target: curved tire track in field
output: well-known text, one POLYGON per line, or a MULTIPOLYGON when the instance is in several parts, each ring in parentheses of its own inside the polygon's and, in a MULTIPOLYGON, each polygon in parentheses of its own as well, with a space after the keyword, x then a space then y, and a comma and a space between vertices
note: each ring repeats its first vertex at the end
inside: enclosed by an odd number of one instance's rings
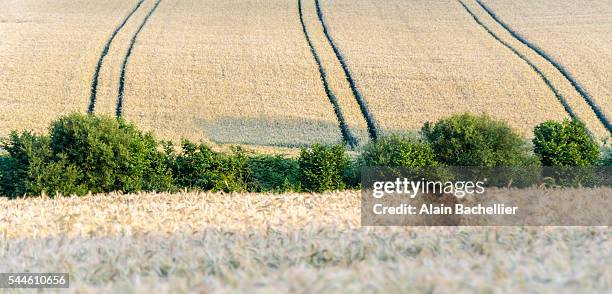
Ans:
POLYGON ((574 88, 583 98, 591 108, 605 128, 612 134, 612 125, 588 92, 584 88, 572 75, 569 71, 542 49, 528 40, 509 26, 490 8, 480 0, 475 1, 500 25, 516 39, 531 49, 540 56, 546 60, 562 74, 571 84, 574 88))
POLYGON ((320 4, 319 0, 314 0, 316 8, 318 18, 322 26, 324 34, 326 37, 336 56, 341 65, 352 92, 355 98, 359 105, 361 111, 366 121, 370 138, 372 141, 376 141, 378 137, 378 129, 374 119, 370 112, 366 103, 358 88, 346 63, 343 55, 338 48, 332 38, 330 34, 327 26, 325 22, 322 10, 320 4))
POLYGON ((88 113, 93 114, 95 110, 95 106, 97 95, 97 89, 99 81, 99 75, 105 58, 108 54, 111 45, 115 38, 121 30, 126 24, 135 12, 140 8, 144 1, 145 0, 140 0, 137 4, 132 10, 123 20, 120 24, 112 33, 110 37, 107 41, 102 51, 97 64, 92 81, 91 88, 90 103, 88 107, 88 113))
POLYGON ((116 111, 116 116, 121 118, 122 114, 123 102, 124 98, 125 80, 126 70, 127 66, 138 36, 150 18, 159 6, 162 0, 158 0, 153 7, 145 17, 135 33, 134 34, 131 39, 130 44, 121 67, 121 71, 119 79, 119 85, 117 102, 116 111))
POLYGON ((559 91, 555 87, 552 83, 540 69, 524 55, 522 54, 510 44, 504 41, 496 34, 483 23, 474 12, 469 9, 462 0, 457 0, 470 15, 474 19, 476 23, 480 26, 490 35, 497 41, 512 51, 515 55, 521 59, 531 67, 539 76, 545 83, 548 87, 554 94, 566 111, 571 118, 579 120, 578 116, 576 114, 567 102, 567 101, 559 91))
POLYGON ((330 89, 325 70, 322 65, 321 60, 313 45, 306 27, 303 15, 302 4, 302 0, 298 0, 298 12, 302 28, 304 35, 314 59, 318 67, 320 75, 323 85, 325 92, 329 100, 332 105, 338 121, 341 132, 344 142, 352 148, 356 147, 358 144, 357 140, 352 134, 342 113, 340 106, 336 97, 331 89, 330 89))

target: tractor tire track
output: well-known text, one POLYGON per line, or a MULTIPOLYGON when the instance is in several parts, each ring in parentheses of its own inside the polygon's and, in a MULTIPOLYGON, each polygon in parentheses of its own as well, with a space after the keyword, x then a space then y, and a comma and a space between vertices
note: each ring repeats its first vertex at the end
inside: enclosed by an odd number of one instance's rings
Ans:
POLYGON ((547 61, 561 73, 570 83, 576 91, 580 94, 590 107, 604 127, 612 134, 612 125, 603 112, 596 103, 591 96, 577 80, 572 75, 569 71, 542 49, 529 41, 524 37, 513 29, 507 24, 490 8, 480 0, 475 0, 485 11, 490 16, 509 33, 517 40, 525 45, 547 61))
POLYGON ((298 0, 298 12, 303 32, 308 45, 318 67, 325 92, 329 100, 332 105, 337 118, 344 143, 354 149, 358 144, 358 141, 352 134, 347 124, 337 99, 330 87, 327 79, 327 75, 320 58, 312 42, 304 21, 302 5, 302 0, 298 0))
POLYGON ((471 9, 461 0, 457 0, 459 3, 475 21, 482 28, 491 36, 498 42, 503 45, 511 51, 533 69, 544 82, 553 93, 557 99, 561 104, 565 110, 572 119, 580 120, 579 118, 568 103, 566 99, 540 69, 524 55, 521 53, 510 44, 501 39, 498 35, 485 25, 471 9))
POLYGON ((97 97, 97 90, 99 81, 99 77, 100 73, 105 57, 107 56, 110 49, 111 45, 115 38, 121 30, 127 23, 129 20, 137 11, 141 6, 145 0, 140 0, 137 4, 132 10, 123 20, 116 28, 112 33, 110 37, 107 41, 102 51, 95 69, 93 79, 92 78, 90 101, 88 108, 88 113, 93 114, 95 110, 95 105, 97 97))
POLYGON ((333 50, 343 70, 352 92, 366 121, 369 135, 372 141, 376 141, 378 137, 378 130, 376 122, 370 112, 366 102, 358 88, 346 63, 343 55, 337 47, 330 34, 321 9, 319 0, 314 0, 319 21, 322 26, 324 35, 325 35, 329 44, 333 50))
POLYGON ((135 46, 136 41, 139 34, 145 26, 148 21, 153 14, 159 6, 162 0, 158 0, 153 7, 145 17, 135 33, 134 34, 131 39, 129 47, 127 51, 121 67, 121 71, 119 79, 118 95, 117 97, 116 116, 121 118, 122 114, 125 85, 125 80, 126 70, 130 57, 135 46))

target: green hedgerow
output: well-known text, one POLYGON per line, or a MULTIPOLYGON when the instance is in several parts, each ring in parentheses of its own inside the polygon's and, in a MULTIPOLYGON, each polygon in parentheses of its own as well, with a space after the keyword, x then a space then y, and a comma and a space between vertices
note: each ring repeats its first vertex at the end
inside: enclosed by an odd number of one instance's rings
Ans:
POLYGON ((216 152, 203 143, 198 145, 187 140, 183 140, 182 145, 182 152, 178 155, 174 155, 175 159, 174 161, 173 172, 177 185, 184 188, 195 188, 206 190, 231 192, 238 191, 246 191, 249 179, 249 175, 247 166, 248 158, 247 154, 240 148, 234 148, 231 153, 227 154, 216 152))
POLYGON ((158 143, 151 134, 143 134, 134 125, 127 123, 123 120, 109 117, 99 117, 90 115, 72 114, 61 118, 52 123, 50 130, 50 148, 55 160, 64 159, 79 170, 80 175, 78 182, 86 186, 88 190, 94 193, 115 191, 132 192, 144 190, 166 190, 171 188, 172 180, 169 168, 159 164, 163 157, 158 150, 158 143))
POLYGON ((25 195, 39 195, 44 192, 51 193, 60 192, 69 194, 86 193, 85 187, 77 183, 77 179, 79 174, 75 166, 69 163, 63 158, 53 161, 54 157, 50 148, 50 141, 48 136, 36 135, 29 132, 24 132, 20 134, 13 132, 8 137, 2 141, 2 148, 8 152, 8 156, 3 157, 1 164, 0 186, 1 194, 11 197, 15 197, 25 195))
POLYGON ((434 124, 426 123, 422 129, 423 136, 428 140, 437 156, 438 161, 450 166, 474 166, 487 167, 510 166, 528 166, 537 165, 537 158, 532 154, 526 141, 518 134, 512 130, 506 122, 495 120, 486 115, 475 116, 465 113, 443 119, 434 124))
POLYGON ((600 164, 602 166, 608 166, 608 167, 612 166, 612 146, 606 146, 602 151, 602 158, 600 164))
POLYGON ((319 144, 315 144, 309 148, 302 148, 298 162, 300 170, 300 178, 303 188, 308 191, 318 192, 334 190, 343 190, 346 186, 344 179, 344 174, 349 164, 349 158, 343 145, 328 146, 319 144))
POLYGON ((3 159, 0 184, 4 193, 12 197, 24 195, 39 195, 44 192, 54 195, 55 193, 84 195, 90 191, 94 193, 115 191, 132 192, 144 190, 172 190, 172 176, 170 168, 164 164, 164 154, 157 150, 158 144, 150 134, 143 134, 134 127, 119 119, 72 114, 61 118, 51 124, 50 135, 37 135, 27 132, 20 134, 13 132, 8 138, 3 140, 1 147, 8 152, 9 158, 3 159))
POLYGON ((533 143, 535 152, 544 166, 574 166, 579 167, 592 166, 596 165, 599 160, 599 148, 595 141, 590 137, 584 124, 577 120, 564 120, 563 122, 549 121, 542 123, 534 128, 534 136, 533 143))
POLYGON ((418 139, 403 137, 396 135, 380 138, 376 142, 372 142, 365 146, 358 160, 362 166, 376 166, 399 167, 413 168, 418 167, 431 167, 440 165, 436 158, 435 154, 429 144, 418 139))
POLYGON ((256 192, 279 192, 300 191, 299 172, 299 164, 297 160, 279 155, 256 155, 248 159, 248 167, 250 171, 251 179, 249 185, 249 190, 256 192))
MULTIPOLYGON (((357 165, 360 167, 359 172, 364 168, 369 167, 381 167, 377 170, 369 170, 376 173, 380 176, 385 175, 384 177, 394 177, 398 176, 419 178, 425 177, 431 180, 440 178, 437 172, 441 170, 433 168, 442 165, 436 160, 436 156, 429 144, 421 139, 414 137, 391 135, 391 136, 379 138, 376 142, 372 142, 364 146, 361 154, 357 160, 357 165)), ((356 178, 360 178, 361 174, 359 173, 356 178)))

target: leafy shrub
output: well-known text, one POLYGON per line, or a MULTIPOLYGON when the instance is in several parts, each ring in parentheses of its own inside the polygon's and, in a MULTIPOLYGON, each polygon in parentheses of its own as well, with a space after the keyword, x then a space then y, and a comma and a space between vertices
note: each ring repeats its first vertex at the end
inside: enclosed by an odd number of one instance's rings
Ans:
POLYGON ((564 120, 563 122, 549 121, 543 123, 535 127, 533 143, 535 153, 539 156, 541 163, 545 166, 573 166, 580 167, 596 165, 599 159, 599 149, 597 145, 589 135, 584 124, 576 120, 564 120))
POLYGON ((350 160, 343 174, 343 180, 346 186, 345 188, 352 189, 359 189, 361 186, 361 172, 362 166, 359 160, 350 160))
POLYGON ((612 145, 605 147, 602 151, 602 158, 600 164, 602 166, 606 166, 611 167, 612 165, 612 145))
POLYGON ((349 157, 346 152, 345 148, 341 145, 327 146, 319 144, 315 144, 309 148, 302 148, 298 162, 300 170, 300 179, 303 188, 309 191, 319 192, 333 190, 340 190, 345 188, 344 178, 344 174, 349 164, 349 157))
POLYGON ((231 153, 226 154, 215 152, 205 144, 195 144, 185 139, 182 144, 182 153, 178 155, 174 155, 175 159, 173 169, 173 173, 179 186, 185 188, 198 188, 203 190, 222 191, 229 192, 246 190, 249 177, 247 165, 248 157, 242 149, 238 148, 234 148, 231 153))
POLYGON ((49 146, 50 142, 49 137, 33 134, 29 132, 24 132, 20 134, 12 132, 8 138, 2 141, 2 148, 8 152, 9 156, 2 159, 2 175, 0 175, 0 183, 2 194, 12 197, 23 195, 37 195, 43 192, 55 192, 61 190, 54 190, 54 188, 62 188, 72 193, 82 190, 82 187, 75 183, 77 174, 74 167, 69 164, 64 160, 52 161, 53 156, 49 146))
POLYGON ((11 191, 13 187, 14 182, 12 178, 12 174, 15 167, 15 163, 13 158, 8 154, 4 154, 0 153, 0 197, 4 196, 8 196, 12 194, 11 191))
POLYGON ((158 144, 151 135, 139 132, 134 126, 113 118, 96 117, 87 115, 72 114, 61 118, 51 124, 50 136, 36 135, 26 132, 19 134, 14 132, 2 142, 2 146, 9 154, 10 158, 3 160, 2 190, 10 196, 29 195, 37 195, 46 192, 52 195, 56 193, 83 195, 90 191, 94 193, 116 191, 132 192, 144 190, 169 190, 172 186, 172 178, 169 167, 164 165, 164 154, 157 150, 158 144))
POLYGON ((427 143, 417 139, 413 139, 392 135, 394 136, 384 137, 375 142, 370 143, 365 146, 359 160, 362 166, 376 166, 399 167, 405 167, 409 168, 439 166, 432 149, 427 143))
POLYGON ((439 121, 433 125, 428 122, 422 127, 422 134, 428 140, 440 162, 450 166, 477 166, 486 167, 509 166, 526 166, 537 165, 537 158, 531 153, 526 141, 509 127, 507 123, 495 120, 485 115, 476 116, 467 113, 452 116, 439 121))
POLYGON ((78 182, 86 186, 93 193, 115 191, 132 192, 157 188, 161 190, 169 189, 172 183, 169 167, 160 166, 160 162, 163 158, 158 150, 158 144, 151 134, 143 134, 133 125, 122 120, 108 117, 99 117, 88 115, 72 114, 61 118, 52 123, 50 130, 51 141, 50 146, 55 161, 60 159, 64 160, 77 168, 80 174, 78 182))
POLYGON ((299 165, 297 160, 289 158, 286 158, 280 155, 273 156, 267 155, 257 155, 248 159, 248 167, 250 171, 251 178, 249 190, 256 192, 275 192, 296 191, 300 191, 300 184, 299 179, 300 175, 299 165))
POLYGON ((375 173, 368 176, 386 178, 401 176, 405 177, 420 178, 424 177, 430 180, 438 179, 437 170, 432 168, 440 166, 432 149, 427 142, 419 139, 405 136, 391 135, 391 136, 379 138, 376 142, 372 142, 366 145, 357 161, 360 173, 362 167, 385 167, 370 171, 375 173))

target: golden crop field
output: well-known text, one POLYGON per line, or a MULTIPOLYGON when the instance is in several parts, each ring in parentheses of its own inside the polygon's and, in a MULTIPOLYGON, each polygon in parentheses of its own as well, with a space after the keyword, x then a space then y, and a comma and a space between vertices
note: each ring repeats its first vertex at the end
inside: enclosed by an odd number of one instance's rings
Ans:
MULTIPOLYGON (((335 143, 341 140, 337 119, 322 86, 316 64, 312 57, 300 25, 297 1, 176 1, 164 0, 139 38, 138 47, 131 58, 126 90, 125 117, 141 124, 144 128, 157 130, 162 135, 173 138, 184 136, 197 139, 206 138, 215 142, 289 146, 319 141, 327 143, 335 143)), ((358 124, 360 117, 352 118, 351 124, 358 124)))
POLYGON ((536 44, 571 72, 576 79, 590 94, 604 113, 608 116, 612 116, 612 9, 610 1, 602 0, 589 1, 585 3, 568 0, 559 1, 531 0, 508 1, 492 0, 485 0, 487 4, 515 30, 536 44))
POLYGON ((120 20, 136 1, 113 0, 107 1, 73 0, 0 0, 0 136, 6 136, 10 130, 21 130, 28 129, 40 132, 45 131, 51 121, 68 112, 85 112, 89 101, 92 76, 102 48, 109 35, 120 20))
MULTIPOLYGON (((376 118, 386 131, 416 129, 425 121, 431 121, 453 113, 467 111, 488 113, 496 117, 508 120, 514 126, 528 136, 534 125, 548 119, 561 119, 568 116, 556 97, 543 80, 527 63, 493 37, 461 6, 463 2, 499 37, 516 48, 518 42, 505 34, 499 25, 493 27, 489 19, 485 18, 475 1, 377 1, 371 0, 341 1, 321 1, 337 43, 342 49, 376 118)), ((567 99, 598 136, 609 135, 597 120, 581 97, 555 76, 528 52, 521 48, 517 48, 542 70, 567 99)), ((562 42, 557 42, 561 47, 566 45, 562 42)))
MULTIPOLYGON (((529 65, 534 73, 538 75, 544 84, 548 87, 548 91, 554 94, 556 99, 560 105, 564 105, 564 110, 568 116, 577 118, 583 121, 596 138, 604 140, 609 137, 611 131, 607 130, 605 126, 597 116, 596 112, 592 109, 578 90, 573 86, 571 81, 560 71, 560 68, 565 69, 562 65, 558 68, 546 58, 551 56, 547 53, 541 50, 542 56, 533 48, 540 48, 537 43, 529 42, 529 45, 521 42, 520 38, 527 41, 522 35, 513 35, 514 30, 510 27, 504 28, 507 22, 503 19, 481 0, 462 0, 461 2, 467 13, 471 14, 475 20, 483 29, 488 30, 491 37, 496 38, 499 43, 511 51, 514 50, 515 58, 521 59, 525 65, 529 65), (512 29, 512 33, 507 29, 512 29)), ((571 71, 566 73, 571 75, 571 71)))
MULTIPOLYGON (((219 144, 242 144, 262 148, 291 148, 315 142, 334 143, 345 141, 365 143, 378 134, 418 131, 422 124, 459 112, 485 113, 507 121, 524 135, 530 136, 534 125, 550 119, 560 120, 574 115, 584 121, 599 140, 610 135, 583 97, 560 71, 506 30, 474 0, 415 1, 376 0, 272 0, 188 1, 166 0, 93 1, 0 0, 0 137, 14 129, 30 129, 40 132, 59 115, 74 111, 123 116, 144 129, 154 131, 159 137, 176 141, 185 138, 219 144)), ((596 0, 587 8, 576 8, 568 1, 539 0, 535 1, 486 1, 503 20, 560 61, 591 95, 604 114, 610 115, 610 39, 610 3, 596 0)))
MULTIPOLYGON (((607 227, 360 227, 360 193, 356 191, 318 194, 223 194, 201 193, 117 195, 0 200, 0 272, 17 272, 27 269, 34 272, 71 272, 70 291, 75 293, 104 292, 133 292, 180 293, 212 291, 287 292, 426 291, 529 291, 606 292, 612 279, 612 274, 604 264, 612 258, 612 231, 607 227)), ((610 194, 609 188, 591 191, 600 195, 610 194)))

